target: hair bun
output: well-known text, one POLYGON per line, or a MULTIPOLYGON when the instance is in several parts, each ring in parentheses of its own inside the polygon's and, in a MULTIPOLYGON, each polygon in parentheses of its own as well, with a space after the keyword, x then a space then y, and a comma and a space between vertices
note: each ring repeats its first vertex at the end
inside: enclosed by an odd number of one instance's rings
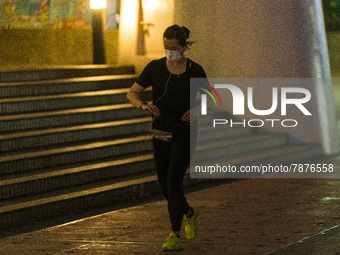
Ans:
POLYGON ((188 39, 190 35, 190 30, 184 26, 181 27, 185 34, 186 35, 186 39, 188 39))
POLYGON ((182 27, 176 24, 171 26, 166 29, 163 35, 163 38, 172 39, 176 39, 181 46, 186 47, 190 46, 195 42, 192 42, 188 41, 189 36, 190 34, 190 30, 187 28, 183 26, 182 27))

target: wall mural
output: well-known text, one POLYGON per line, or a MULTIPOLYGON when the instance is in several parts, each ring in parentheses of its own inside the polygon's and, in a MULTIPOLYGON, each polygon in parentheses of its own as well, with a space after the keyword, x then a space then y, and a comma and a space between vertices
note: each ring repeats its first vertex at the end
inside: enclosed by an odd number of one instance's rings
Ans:
MULTIPOLYGON (((0 29, 43 29, 45 28, 50 29, 89 28, 91 24, 91 11, 89 5, 89 0, 0 0, 0 29)), ((108 7, 107 12, 108 21, 107 28, 117 28, 117 1, 115 0, 108 0, 108 7)))

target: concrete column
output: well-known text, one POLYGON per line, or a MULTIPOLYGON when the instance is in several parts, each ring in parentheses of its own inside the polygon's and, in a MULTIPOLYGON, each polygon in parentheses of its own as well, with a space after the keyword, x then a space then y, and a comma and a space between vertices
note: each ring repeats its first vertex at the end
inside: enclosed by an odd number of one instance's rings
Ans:
MULTIPOLYGON (((186 26, 192 31, 193 39, 197 41, 188 52, 188 56, 203 65, 207 72, 209 77, 264 78, 319 78, 330 77, 328 57, 322 11, 321 0, 218 0, 204 1, 188 0, 184 1, 175 0, 175 23, 186 26)), ((338 145, 332 91, 330 82, 311 85, 308 89, 312 92, 313 102, 311 107, 314 111, 312 122, 304 121, 300 129, 275 129, 274 132, 289 132, 292 142, 299 143, 318 142, 322 143, 325 154, 334 154, 338 152, 338 145)))
POLYGON ((145 36, 143 23, 144 21, 144 16, 142 0, 139 0, 138 3, 138 14, 137 33, 137 37, 136 54, 139 55, 146 55, 145 44, 145 36))
POLYGON ((105 47, 104 40, 103 19, 103 9, 92 9, 92 29, 93 49, 93 64, 106 64, 105 47))

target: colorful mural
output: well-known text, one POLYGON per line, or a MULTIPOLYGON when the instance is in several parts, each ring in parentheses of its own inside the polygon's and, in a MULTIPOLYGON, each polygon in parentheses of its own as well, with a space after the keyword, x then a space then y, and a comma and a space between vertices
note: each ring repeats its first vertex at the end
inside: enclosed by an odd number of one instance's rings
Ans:
MULTIPOLYGON (((0 29, 41 29, 45 28, 56 29, 81 28, 89 28, 91 24, 91 11, 89 5, 89 0, 0 0, 0 29)), ((117 24, 112 21, 112 17, 117 17, 117 0, 108 0, 108 11, 107 15, 109 19, 110 23, 107 24, 108 28, 117 28, 117 24)))

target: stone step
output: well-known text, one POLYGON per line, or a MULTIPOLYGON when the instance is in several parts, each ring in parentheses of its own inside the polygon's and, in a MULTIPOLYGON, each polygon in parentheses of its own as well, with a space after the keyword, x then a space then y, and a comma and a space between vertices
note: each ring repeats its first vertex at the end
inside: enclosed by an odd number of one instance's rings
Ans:
POLYGON ((224 140, 230 138, 228 137, 243 136, 247 136, 251 134, 255 134, 257 131, 257 129, 249 127, 232 127, 234 128, 226 127, 219 127, 213 128, 209 126, 199 126, 197 140, 199 144, 206 144, 210 142, 210 141, 219 140, 224 140))
POLYGON ((96 91, 115 89, 128 88, 136 81, 137 77, 135 74, 129 74, 127 75, 117 75, 99 76, 91 77, 71 78, 67 78, 52 80, 44 80, 25 82, 16 82, 0 83, 0 98, 4 98, 4 99, 21 97, 63 94, 96 91))
MULTIPOLYGON (((240 136, 233 138, 227 137, 227 139, 211 140, 205 143, 199 143, 195 153, 192 160, 193 162, 204 159, 209 159, 222 158, 234 155, 245 153, 256 150, 261 150, 274 147, 287 145, 290 137, 286 134, 281 134, 256 134, 244 136, 240 136)), ((221 138, 221 136, 218 137, 221 138)))
MULTIPOLYGON (((100 106, 114 104, 129 103, 126 96, 129 88, 123 88, 125 89, 120 89, 96 91, 63 94, 51 95, 37 96, 13 98, 0 99, 0 113, 4 115, 10 114, 27 113, 35 112, 59 110, 77 108, 83 107, 100 106)), ((143 98, 146 102, 151 100, 151 89, 143 93, 143 98)))
MULTIPOLYGON (((267 164, 276 165, 278 166, 293 163, 301 164, 302 163, 314 160, 317 158, 324 157, 322 146, 318 144, 288 144, 284 146, 279 146, 262 150, 255 150, 251 152, 228 156, 223 158, 216 159, 212 158, 210 162, 206 160, 203 162, 197 158, 192 164, 194 170, 196 166, 207 165, 216 165, 216 163, 222 166, 234 166, 238 168, 241 166, 258 166, 267 164)), ((208 173, 198 173, 192 172, 191 175, 192 178, 253 178, 274 178, 270 175, 265 176, 260 173, 242 173, 238 172, 234 173, 216 173, 212 174, 208 173)), ((289 175, 289 178, 298 178, 298 175, 289 175)), ((281 177, 288 177, 284 173, 281 177)))
POLYGON ((13 203, 13 199, 19 197, 25 197, 33 195, 42 194, 46 192, 68 188, 74 186, 105 180, 117 178, 121 178, 125 176, 131 176, 145 172, 149 172, 154 169, 153 155, 151 152, 143 155, 138 155, 126 157, 121 157, 115 160, 102 160, 98 163, 79 165, 71 167, 39 171, 38 173, 34 172, 29 172, 24 175, 18 176, 10 176, 0 181, 0 201, 12 199, 6 203, 13 203))
POLYGON ((100 106, 72 109, 52 111, 34 113, 20 114, 6 115, 0 116, 1 128, 1 132, 14 132, 32 130, 42 129, 46 128, 67 127, 84 124, 107 122, 115 120, 120 120, 139 117, 146 117, 147 113, 134 107, 128 103, 120 104, 100 106))
POLYGON ((19 132, 12 132, 5 134, 0 134, 0 138, 1 142, 0 147, 0 152, 7 152, 33 148, 59 145, 64 145, 68 143, 73 143, 94 140, 100 140, 112 137, 120 138, 126 136, 145 134, 149 133, 151 126, 151 117, 143 117, 141 118, 134 118, 127 120, 122 120, 99 123, 80 125, 67 127, 51 128, 19 132))
POLYGON ((14 204, 0 207, 0 228, 3 230, 26 224, 35 223, 38 221, 46 220, 76 213, 83 212, 87 210, 98 208, 109 205, 121 205, 126 202, 132 203, 130 202, 137 200, 153 195, 159 194, 159 190, 155 175, 154 176, 118 182, 114 181, 111 183, 107 182, 95 184, 98 186, 78 186, 77 189, 72 189, 64 190, 64 193, 60 194, 48 194, 41 198, 36 198, 31 200, 19 202, 14 204))
POLYGON ((46 66, 35 68, 30 67, 32 66, 24 67, 0 67, 0 82, 30 81, 49 80, 58 79, 63 77, 66 78, 93 76, 111 75, 120 74, 135 74, 134 66, 124 66, 102 65, 79 65, 75 66, 46 66))
POLYGON ((106 158, 117 159, 122 156, 137 153, 150 151, 152 146, 151 141, 151 135, 142 135, 140 136, 135 136, 127 138, 115 139, 115 138, 97 142, 86 143, 74 145, 70 144, 64 147, 38 148, 25 151, 6 153, 3 154, 0 160, 1 175, 32 171, 38 169, 42 169, 78 163, 93 160, 97 160, 106 158))
MULTIPOLYGON (((30 195, 33 191, 38 193, 32 193, 35 194, 39 194, 40 190, 39 186, 44 187, 46 186, 51 189, 58 188, 63 188, 81 183, 81 179, 85 181, 85 183, 89 181, 88 174, 89 170, 93 171, 93 165, 96 167, 105 167, 107 170, 107 165, 112 166, 116 166, 116 164, 112 164, 111 160, 108 161, 111 163, 104 163, 108 159, 103 159, 103 163, 73 167, 59 170, 47 169, 42 169, 32 174, 26 169, 24 178, 23 175, 6 177, 0 182, 0 199, 10 198, 9 193, 13 196, 21 195, 30 195), (58 187, 50 183, 52 182, 57 182, 58 187), (74 179, 72 175, 77 176, 74 179), (42 185, 38 185, 40 181, 42 185), (22 191, 28 192, 25 194, 22 191), (81 177, 83 174, 85 177, 81 177), (72 180, 68 180, 69 177, 72 180)), ((236 137, 231 138, 227 146, 223 146, 223 150, 228 151, 228 155, 232 155, 247 151, 268 148, 268 146, 273 147, 286 144, 287 140, 285 135, 259 135, 255 136, 236 137)), ((38 158, 42 154, 46 156, 52 153, 54 158, 60 151, 51 150, 49 154, 44 151, 36 152, 38 158)), ((198 154, 205 154, 211 152, 211 148, 198 148, 198 154)), ((140 172, 145 171, 142 164, 136 168, 136 172, 140 172)), ((22 154, 21 160, 34 157, 26 154, 22 154)), ((14 156, 19 157, 16 153, 7 159, 13 161, 14 156)), ((104 170, 100 170, 103 177, 107 176, 104 172, 104 170)), ((121 171, 116 171, 122 176, 125 174, 121 171)), ((123 162, 130 162, 124 158, 123 162)), ((150 147, 151 150, 151 144, 145 145, 150 147)), ((119 162, 122 160, 118 159, 115 161, 119 162)), ((216 147, 220 147, 217 142, 216 147)), ((128 175, 132 175, 131 170, 128 175)), ((61 151, 67 150, 69 148, 66 148, 61 151)), ((145 157, 139 157, 138 160, 145 157)), ((97 160, 96 158, 92 158, 92 160, 97 160)), ((92 179, 95 181, 98 177, 92 179)), ((67 158, 62 161, 66 162, 67 158)), ((110 167, 107 171, 111 171, 110 167)), ((151 170, 147 167, 147 171, 151 170)), ((112 174, 109 178, 113 178, 112 174)), ((150 155, 145 156, 150 158, 150 155)), ((45 190, 41 190, 42 193, 45 190)), ((123 158, 123 150, 122 153, 123 158)))
MULTIPOLYGON (((0 207, 0 224, 2 229, 9 228, 35 222, 77 213, 95 208, 111 205, 123 204, 123 203, 159 194, 160 192, 157 182, 157 177, 154 175, 147 177, 143 177, 123 182, 104 183, 103 185, 97 184, 91 188, 88 186, 78 186, 71 191, 67 190, 62 194, 51 194, 41 198, 26 200, 13 204, 8 204, 0 207)), ((236 165, 245 164, 253 164, 265 160, 276 164, 306 160, 307 158, 320 156, 321 146, 301 145, 288 145, 269 149, 241 154, 237 156, 233 156, 226 161, 230 164, 236 165)), ((185 178, 185 185, 197 185, 197 183, 212 181, 212 179, 203 179, 185 178)))

